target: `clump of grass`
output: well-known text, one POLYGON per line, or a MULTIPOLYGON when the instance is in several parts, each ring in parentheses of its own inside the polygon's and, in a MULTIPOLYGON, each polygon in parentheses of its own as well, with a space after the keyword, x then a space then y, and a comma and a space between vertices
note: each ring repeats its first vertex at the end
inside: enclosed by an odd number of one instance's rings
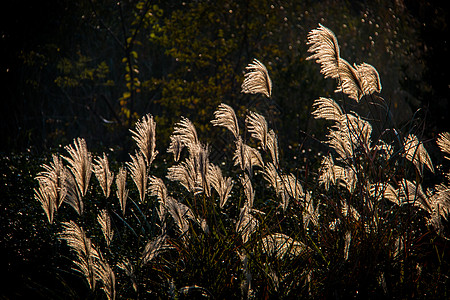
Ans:
MULTIPOLYGON (((155 176, 150 170, 156 158, 156 123, 151 115, 145 115, 131 132, 137 148, 130 161, 116 170, 115 193, 111 194, 114 178, 105 153, 92 164, 92 158, 83 139, 76 139, 73 145, 67 146, 68 157, 53 156, 53 160, 36 178, 40 184, 34 195, 41 204, 50 224, 56 220, 64 226, 60 236, 74 252, 74 269, 80 273, 93 291, 100 285, 109 300, 118 295, 134 298, 200 296, 215 298, 263 298, 267 297, 290 298, 302 295, 306 298, 343 297, 413 296, 417 293, 439 293, 441 284, 449 282, 443 271, 449 266, 440 261, 436 267, 423 262, 431 258, 430 247, 434 246, 437 257, 441 259, 445 249, 438 247, 437 241, 446 241, 444 229, 450 206, 449 172, 446 181, 431 187, 422 187, 425 176, 433 175, 435 169, 423 142, 412 132, 403 133, 397 128, 379 128, 375 137, 371 122, 373 115, 362 116, 345 108, 340 102, 354 101, 359 105, 384 107, 389 117, 389 106, 379 94, 382 88, 380 78, 375 68, 367 63, 353 66, 341 57, 337 38, 330 29, 320 25, 308 34, 309 58, 319 62, 323 76, 336 81, 336 91, 342 99, 320 98, 314 101, 312 116, 330 123, 327 139, 322 143, 330 149, 310 178, 300 178, 295 170, 283 169, 279 152, 277 135, 263 115, 255 111, 248 112, 242 130, 232 107, 224 103, 220 104, 211 123, 228 130, 234 141, 233 165, 223 169, 209 158, 210 147, 199 138, 194 124, 185 116, 175 125, 168 151, 174 155, 174 164, 169 167, 165 178, 155 176), (85 210, 84 201, 93 197, 93 190, 89 188, 91 172, 97 176, 104 198, 85 210), (69 204, 77 213, 74 220, 58 220, 57 211, 63 203, 69 204), (425 285, 430 278, 439 278, 434 286, 425 285)), ((272 82, 265 66, 256 59, 248 66, 241 92, 272 97, 272 82)), ((450 154, 450 134, 442 133, 436 142, 444 153, 450 154)))

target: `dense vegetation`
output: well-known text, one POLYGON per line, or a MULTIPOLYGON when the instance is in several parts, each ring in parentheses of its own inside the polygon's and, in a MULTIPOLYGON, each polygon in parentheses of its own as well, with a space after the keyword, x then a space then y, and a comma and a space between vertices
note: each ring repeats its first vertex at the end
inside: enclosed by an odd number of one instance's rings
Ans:
POLYGON ((21 54, 27 75, 22 83, 30 107, 20 107, 26 111, 39 110, 14 119, 24 127, 4 140, 13 149, 29 148, 20 154, 5 152, 2 158, 2 219, 2 270, 7 270, 5 297, 72 298, 181 298, 185 297, 242 298, 375 298, 448 297, 448 256, 449 165, 442 152, 449 154, 449 135, 439 119, 428 121, 428 111, 418 110, 424 97, 441 93, 420 76, 429 70, 417 61, 420 50, 416 43, 414 20, 402 12, 405 6, 359 8, 351 2, 340 5, 324 2, 298 4, 249 1, 242 4, 233 1, 186 3, 120 2, 113 5, 93 1, 74 5, 71 22, 78 23, 78 36, 70 41, 80 47, 75 53, 51 43, 21 54), (318 22, 336 31, 336 35, 318 22))

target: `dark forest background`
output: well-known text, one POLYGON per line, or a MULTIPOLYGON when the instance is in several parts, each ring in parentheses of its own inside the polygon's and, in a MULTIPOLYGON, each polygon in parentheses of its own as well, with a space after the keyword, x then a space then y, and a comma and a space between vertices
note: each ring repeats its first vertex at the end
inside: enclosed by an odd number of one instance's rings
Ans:
POLYGON ((0 250, 0 270, 3 277, 0 295, 16 295, 17 291, 39 290, 56 297, 62 281, 45 271, 67 262, 64 258, 55 261, 54 254, 58 252, 38 201, 34 200, 32 188, 38 184, 33 178, 52 153, 60 152, 77 137, 85 137, 90 151, 97 154, 104 152, 119 162, 126 160, 132 143, 129 130, 141 116, 151 113, 156 119, 158 157, 164 157, 174 125, 183 115, 193 121, 201 138, 213 144, 211 158, 216 159, 231 142, 210 125, 213 113, 221 102, 231 105, 241 118, 247 110, 257 111, 268 117, 271 127, 276 129, 280 142, 280 151, 291 169, 300 168, 304 161, 299 157, 310 154, 316 140, 307 137, 324 135, 326 128, 321 122, 313 121, 311 115, 313 101, 321 96, 334 98, 334 82, 323 79, 318 65, 306 59, 308 55, 306 41, 308 32, 320 23, 332 30, 339 40, 342 56, 352 63, 368 62, 379 71, 383 88, 381 95, 390 104, 396 125, 407 132, 410 126, 420 136, 432 156, 438 150, 431 143, 439 133, 450 130, 449 107, 450 85, 448 42, 448 12, 445 1, 393 0, 353 1, 271 1, 267 0, 181 1, 164 1, 50 0, 46 1, 6 1, 0 9, 0 71, 2 75, 0 99, 0 250), (256 57, 267 66, 274 85, 272 99, 240 93, 246 66, 256 57))

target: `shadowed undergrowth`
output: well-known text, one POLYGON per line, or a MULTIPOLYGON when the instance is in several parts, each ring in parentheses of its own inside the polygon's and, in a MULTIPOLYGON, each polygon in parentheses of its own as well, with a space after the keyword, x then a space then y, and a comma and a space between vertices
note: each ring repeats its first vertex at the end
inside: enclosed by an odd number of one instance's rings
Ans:
MULTIPOLYGON (((36 176, 39 185, 33 193, 41 205, 58 248, 57 254, 73 261, 64 271, 82 277, 93 298, 178 298, 199 296, 213 298, 337 298, 360 297, 364 299, 377 297, 406 298, 421 296, 444 297, 448 294, 448 264, 445 259, 447 248, 447 215, 450 208, 449 173, 433 163, 413 122, 401 127, 392 122, 390 103, 380 96, 382 89, 381 80, 374 66, 366 63, 353 65, 341 57, 337 38, 330 29, 320 25, 307 36, 310 58, 318 63, 325 78, 335 81, 338 100, 322 97, 314 101, 312 115, 329 130, 321 145, 326 151, 317 167, 306 172, 290 168, 289 161, 280 156, 277 132, 260 112, 248 111, 244 119, 238 119, 233 108, 225 103, 219 105, 211 121, 230 143, 231 152, 225 153, 221 161, 210 157, 212 146, 203 142, 189 118, 183 116, 174 127, 167 150, 173 157, 167 167, 154 169, 160 155, 157 150, 157 125, 150 113, 140 119, 131 133, 136 145, 127 162, 109 162, 107 154, 91 154, 84 139, 78 138, 60 155, 53 155, 36 176)), ((242 92, 268 98, 272 97, 272 81, 264 64, 255 59, 246 69, 242 92)), ((450 135, 442 132, 435 144, 448 157, 450 153, 450 135)))

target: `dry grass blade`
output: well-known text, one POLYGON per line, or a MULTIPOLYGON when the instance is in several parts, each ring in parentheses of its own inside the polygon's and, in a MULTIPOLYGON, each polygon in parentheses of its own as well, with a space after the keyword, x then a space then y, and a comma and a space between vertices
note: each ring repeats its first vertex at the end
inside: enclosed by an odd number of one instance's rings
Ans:
POLYGON ((94 290, 95 286, 96 278, 95 273, 94 258, 98 256, 98 254, 96 250, 93 246, 90 239, 86 235, 83 229, 74 222, 72 221, 62 223, 64 229, 60 235, 60 238, 65 240, 70 248, 76 252, 77 256, 77 260, 74 262, 78 269, 77 270, 83 274, 87 280, 91 289, 94 290))
POLYGON ((74 145, 65 146, 65 150, 69 153, 70 157, 63 157, 69 164, 69 169, 73 175, 80 191, 81 196, 84 197, 87 191, 89 185, 89 181, 92 173, 92 155, 88 152, 87 147, 85 140, 81 138, 74 139, 74 145))
POLYGON ((279 155, 278 144, 278 140, 277 136, 273 130, 271 130, 273 129, 269 130, 268 138, 268 142, 267 146, 270 152, 272 159, 273 164, 278 168, 279 164, 279 155))
POLYGON ((341 120, 343 113, 338 103, 336 103, 333 99, 321 97, 320 98, 315 100, 313 104, 314 111, 312 113, 315 119, 324 119, 337 122, 341 120))
POLYGON ((376 200, 379 201, 384 198, 388 200, 397 205, 401 205, 400 198, 399 200, 398 192, 391 184, 387 183, 375 183, 377 184, 372 184, 369 191, 371 196, 372 197, 376 200))
POLYGON ((146 245, 142 255, 141 261, 142 265, 145 265, 155 258, 157 257, 157 256, 163 248, 165 244, 166 239, 166 235, 162 234, 153 240, 150 240, 146 245))
POLYGON ((116 182, 117 190, 116 192, 122 212, 123 215, 125 215, 126 203, 128 196, 128 191, 126 188, 126 180, 127 172, 126 168, 122 167, 120 167, 116 178, 116 182))
POLYGON ((103 234, 108 247, 109 247, 111 242, 114 235, 114 230, 113 232, 110 216, 106 209, 102 209, 104 210, 101 210, 97 217, 97 220, 100 225, 103 234))
POLYGON ((347 95, 351 98, 358 102, 363 95, 363 88, 361 80, 358 75, 357 70, 346 61, 344 59, 340 59, 338 71, 339 71, 339 75, 340 83, 338 87, 335 92, 342 92, 347 95))
POLYGON ((114 179, 114 174, 110 171, 109 166, 108 160, 105 154, 106 153, 103 153, 103 157, 99 157, 95 159, 95 163, 93 167, 94 169, 94 173, 99 182, 103 192, 106 198, 108 198, 110 194, 110 188, 112 183, 114 179))
POLYGON ((349 231, 348 230, 345 234, 344 243, 345 241, 344 250, 344 260, 348 260, 349 253, 351 240, 351 232, 349 231))
POLYGON ((428 153, 423 145, 423 143, 418 140, 417 136, 413 135, 414 134, 410 134, 405 138, 404 145, 404 156, 415 165, 420 175, 424 174, 423 173, 423 167, 424 163, 434 174, 434 168, 431 160, 428 153))
POLYGON ((339 78, 338 72, 339 73, 338 69, 340 60, 340 52, 337 39, 335 35, 331 30, 320 24, 319 23, 319 27, 310 31, 308 37, 307 44, 310 45, 308 52, 313 53, 313 54, 306 58, 309 59, 313 59, 321 65, 321 72, 325 78, 339 78))
POLYGON ((241 86, 243 93, 250 93, 252 94, 259 93, 263 94, 270 99, 272 90, 272 82, 269 76, 267 69, 261 62, 254 58, 253 63, 250 64, 245 68, 249 71, 245 75, 244 81, 241 86))
POLYGON ((142 154, 136 153, 134 156, 130 155, 132 162, 126 162, 131 174, 131 176, 137 187, 140 195, 141 203, 145 200, 147 189, 147 166, 144 158, 142 154))
POLYGON ((151 115, 147 114, 138 121, 135 126, 136 130, 134 131, 130 129, 130 131, 133 135, 133 138, 137 144, 140 151, 144 156, 146 160, 148 166, 150 165, 158 153, 155 149, 156 145, 156 123, 151 115))
POLYGON ((363 93, 366 95, 374 94, 372 93, 376 92, 381 92, 382 87, 378 71, 371 65, 367 63, 363 63, 355 66, 358 77, 360 79, 363 93))
POLYGON ((218 108, 214 113, 215 119, 210 122, 215 126, 219 126, 224 127, 232 132, 236 140, 238 138, 239 134, 239 126, 237 118, 235 112, 232 107, 226 104, 222 103, 221 103, 218 108))
POLYGON ((244 189, 244 193, 246 197, 246 201, 244 205, 250 208, 252 208, 253 207, 254 197, 255 196, 252 184, 250 178, 247 174, 244 174, 244 177, 241 177, 240 180, 242 185, 244 189))

